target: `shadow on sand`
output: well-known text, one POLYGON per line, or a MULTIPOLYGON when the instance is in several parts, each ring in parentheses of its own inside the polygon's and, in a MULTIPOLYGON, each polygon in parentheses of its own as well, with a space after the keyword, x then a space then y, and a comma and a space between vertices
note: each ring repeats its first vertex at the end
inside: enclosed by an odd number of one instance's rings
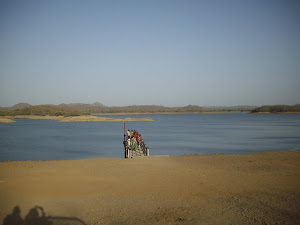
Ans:
POLYGON ((86 223, 79 219, 75 217, 58 217, 46 216, 46 215, 43 208, 39 206, 35 206, 34 208, 30 209, 28 214, 26 215, 25 219, 22 219, 21 215, 21 211, 19 206, 15 206, 13 210, 12 214, 7 215, 3 222, 3 225, 59 225, 86 225, 86 223))

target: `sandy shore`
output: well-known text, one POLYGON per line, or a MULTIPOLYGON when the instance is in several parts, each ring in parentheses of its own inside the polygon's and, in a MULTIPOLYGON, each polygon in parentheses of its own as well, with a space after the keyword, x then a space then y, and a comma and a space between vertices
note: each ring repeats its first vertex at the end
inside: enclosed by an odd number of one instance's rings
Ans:
POLYGON ((12 119, 4 117, 0 117, 0 123, 12 123, 17 122, 12 119))
POLYGON ((10 123, 15 122, 14 119, 42 119, 53 120, 57 120, 60 122, 116 122, 135 121, 140 121, 149 122, 154 121, 150 118, 123 118, 125 119, 116 118, 100 117, 88 115, 82 116, 62 117, 64 116, 44 116, 26 115, 20 115, 16 116, 0 116, 0 123, 10 123))
MULTIPOLYGON (((13 217, 25 217, 30 214, 29 210, 36 206, 42 207, 47 216, 43 219, 50 221, 54 224, 119 224, 300 224, 300 151, 289 152, 271 152, 242 155, 188 155, 175 157, 165 156, 154 156, 129 159, 101 158, 78 160, 55 161, 0 162, 0 224, 6 217, 6 222, 13 217), (15 209, 14 216, 7 217, 15 209)), ((41 211, 41 207, 30 212, 41 211)))

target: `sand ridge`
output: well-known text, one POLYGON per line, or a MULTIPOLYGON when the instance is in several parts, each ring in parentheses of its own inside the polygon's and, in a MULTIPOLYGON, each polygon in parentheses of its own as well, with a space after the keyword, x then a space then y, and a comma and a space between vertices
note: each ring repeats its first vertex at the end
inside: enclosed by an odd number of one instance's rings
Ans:
POLYGON ((126 121, 135 122, 150 122, 155 121, 150 118, 125 118, 123 119, 119 118, 99 117, 90 115, 76 116, 65 117, 63 116, 45 116, 25 115, 19 115, 15 116, 0 116, 0 123, 11 123, 15 122, 14 119, 41 119, 52 120, 56 120, 60 122, 128 122, 126 121))

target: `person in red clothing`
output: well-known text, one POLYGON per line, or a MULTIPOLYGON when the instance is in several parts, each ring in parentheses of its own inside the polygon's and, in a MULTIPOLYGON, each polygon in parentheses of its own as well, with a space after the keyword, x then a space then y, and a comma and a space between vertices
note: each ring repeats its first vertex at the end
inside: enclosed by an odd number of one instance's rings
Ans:
POLYGON ((138 134, 137 141, 139 147, 142 142, 141 134, 138 134))
POLYGON ((137 141, 138 137, 138 133, 139 132, 135 131, 134 136, 136 139, 137 141))

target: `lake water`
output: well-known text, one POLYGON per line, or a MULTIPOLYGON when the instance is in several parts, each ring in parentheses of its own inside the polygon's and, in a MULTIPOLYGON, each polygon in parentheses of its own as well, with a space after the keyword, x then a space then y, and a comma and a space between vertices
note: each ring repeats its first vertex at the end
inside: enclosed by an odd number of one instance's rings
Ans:
MULTIPOLYGON (((300 114, 256 114, 237 113, 233 114, 191 114, 157 115, 111 116, 116 118, 133 117, 150 117, 156 122, 126 122, 126 129, 135 129, 141 133, 146 144, 150 149, 150 155, 170 155, 223 153, 228 154, 239 154, 268 151, 291 150, 300 150, 300 114)), ((16 123, 6 124, 0 124, 0 161, 7 160, 54 160, 77 159, 100 157, 108 157, 123 158, 124 152, 122 141, 124 126, 123 122, 77 122, 65 123, 49 120, 36 120, 18 119, 16 123)))

